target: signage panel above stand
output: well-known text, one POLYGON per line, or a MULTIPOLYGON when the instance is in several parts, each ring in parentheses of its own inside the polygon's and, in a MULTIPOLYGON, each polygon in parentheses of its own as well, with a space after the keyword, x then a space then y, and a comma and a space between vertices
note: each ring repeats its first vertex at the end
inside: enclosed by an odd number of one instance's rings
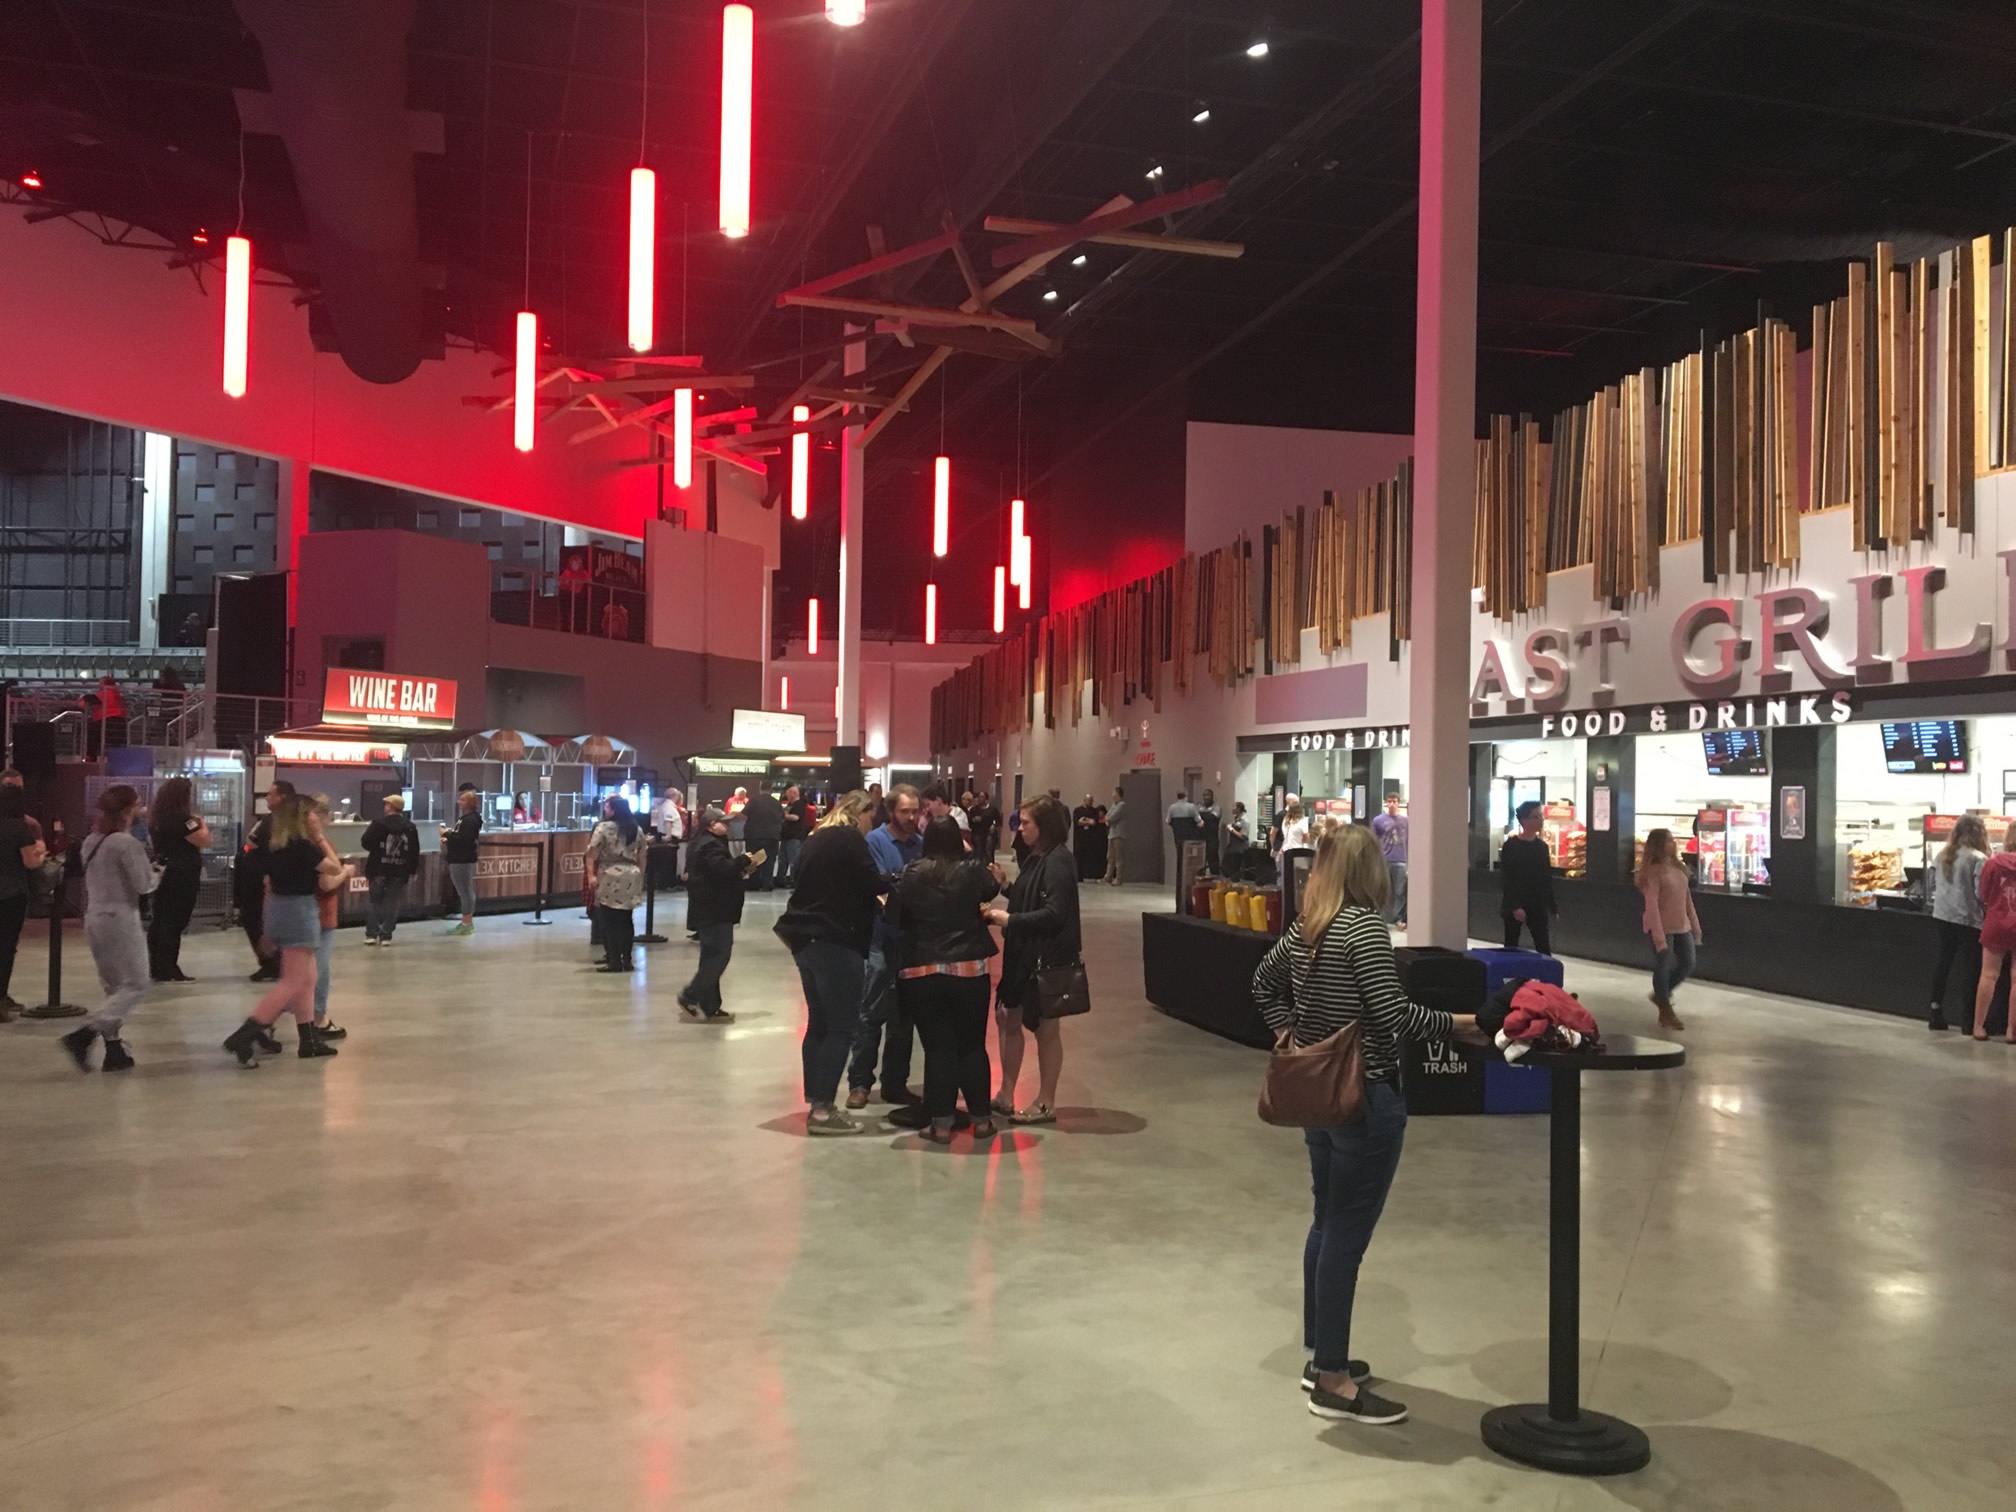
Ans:
POLYGON ((457 706, 457 683, 452 679, 405 676, 386 672, 333 668, 327 671, 322 718, 327 724, 371 727, 380 726, 416 729, 454 729, 457 706))

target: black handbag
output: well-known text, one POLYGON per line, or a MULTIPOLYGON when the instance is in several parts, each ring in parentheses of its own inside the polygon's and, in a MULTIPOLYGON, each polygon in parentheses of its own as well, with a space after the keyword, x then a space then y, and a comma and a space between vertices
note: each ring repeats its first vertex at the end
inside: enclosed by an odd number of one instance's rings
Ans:
POLYGON ((1081 960, 1049 968, 1039 968, 1034 979, 1041 1020, 1080 1015, 1090 1012, 1089 980, 1081 960))

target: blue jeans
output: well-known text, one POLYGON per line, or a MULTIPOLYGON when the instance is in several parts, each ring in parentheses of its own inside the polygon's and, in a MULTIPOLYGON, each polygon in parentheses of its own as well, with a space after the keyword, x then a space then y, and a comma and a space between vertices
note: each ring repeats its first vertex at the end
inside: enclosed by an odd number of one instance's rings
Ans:
POLYGON ((695 974, 680 995, 681 1001, 699 1009, 709 1018, 722 1011, 721 979, 732 957, 736 925, 729 922, 699 926, 695 931, 700 953, 695 974))
POLYGON ((1363 1115, 1355 1123, 1338 1128, 1305 1130, 1312 1175, 1314 1214, 1304 1253, 1304 1340, 1319 1371, 1342 1375, 1347 1368, 1353 1307, 1359 1269, 1397 1169, 1408 1118, 1401 1090, 1385 1081, 1366 1083, 1363 1115))
POLYGON ((806 1028, 801 1047, 804 1095, 809 1108, 830 1107, 834 1104, 860 1017, 865 976, 863 957, 849 946, 816 940, 799 947, 794 956, 807 1004, 806 1028))
POLYGON ((365 935, 367 939, 391 940, 398 921, 408 880, 404 877, 377 876, 368 879, 368 897, 365 935))
POLYGON ((1668 933, 1668 949, 1655 953, 1653 977, 1655 996, 1662 1002, 1670 1001, 1671 996, 1694 971, 1696 956, 1694 935, 1689 931, 1668 933))
POLYGON ((786 838, 780 841, 776 880, 779 886, 789 885, 795 876, 798 857, 804 843, 803 838, 786 838))
POLYGON ((863 989, 863 1007, 847 1071, 849 1086, 865 1091, 876 1084, 878 1042, 881 1050, 880 1083, 885 1092, 907 1088, 912 1061, 914 1027, 897 993, 895 973, 888 967, 884 951, 879 945, 872 948, 866 962, 863 989))
POLYGON ((314 996, 314 1020, 319 1024, 326 1022, 328 1015, 328 1003, 331 981, 331 962, 332 948, 335 932, 334 928, 321 928, 316 948, 317 975, 314 996))

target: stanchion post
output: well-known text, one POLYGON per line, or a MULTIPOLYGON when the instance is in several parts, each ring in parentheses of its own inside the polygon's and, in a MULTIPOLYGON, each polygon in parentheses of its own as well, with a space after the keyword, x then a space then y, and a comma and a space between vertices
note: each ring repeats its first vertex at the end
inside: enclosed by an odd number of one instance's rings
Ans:
POLYGON ((543 918, 543 904, 547 889, 552 842, 550 832, 544 842, 533 842, 530 847, 540 858, 536 871, 535 900, 534 918, 520 922, 524 927, 549 926, 553 921, 543 918))
POLYGON ((82 1006, 64 1002, 62 992, 62 949, 64 917, 67 912, 68 884, 73 874, 76 851, 74 846, 65 852, 63 871, 51 898, 47 1001, 43 1004, 26 1007, 22 1016, 33 1019, 51 1019, 81 1016, 86 1011, 82 1006))
POLYGON ((654 853, 663 849, 662 845, 647 846, 645 871, 646 889, 646 909, 645 930, 635 941, 639 944, 651 944, 666 943, 669 938, 655 932, 655 869, 652 864, 654 853))

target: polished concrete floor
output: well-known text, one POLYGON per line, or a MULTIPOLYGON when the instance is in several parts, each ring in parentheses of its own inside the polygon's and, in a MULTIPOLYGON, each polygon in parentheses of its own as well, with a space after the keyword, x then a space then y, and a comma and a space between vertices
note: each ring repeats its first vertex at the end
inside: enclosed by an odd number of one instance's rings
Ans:
MULTIPOLYGON (((1137 916, 1158 890, 1093 895, 1087 937, 1098 1010, 1072 1026, 1060 1125, 942 1151, 899 1134, 808 1142, 795 1116, 800 997, 766 899, 752 903, 728 986, 741 1021, 725 1031, 682 1023, 671 1000, 693 957, 676 926, 628 982, 586 974, 585 926, 488 920, 471 940, 410 926, 390 953, 339 940, 335 1013, 354 1030, 339 1059, 238 1071, 215 1047, 250 999, 242 941, 210 934, 190 946, 199 983, 160 992, 129 1030, 138 1072, 78 1077, 54 1046, 60 1023, 0 1027, 0 1507, 11 1510, 820 1508, 1669 1509, 1871 1512, 2008 1508, 2016 1475, 2011 1363, 2016 1357, 2016 1049, 1926 1033, 1911 1022, 1701 987, 1685 995, 1691 1065, 1672 1074, 1592 1079, 1585 1100, 1584 1364, 1587 1400, 1652 1429, 1652 1466, 1605 1483, 1565 1481, 1496 1460, 1476 1433, 1486 1406, 1544 1395, 1546 1125, 1538 1119, 1418 1120, 1364 1276, 1355 1344, 1415 1415, 1393 1430, 1327 1425, 1307 1415, 1296 1385, 1306 1172, 1297 1138, 1255 1121, 1256 1054, 1163 1018, 1141 1000, 1137 916)), ((1642 978, 1574 963, 1570 980, 1612 1028, 1646 1027, 1642 978)), ((16 992, 43 979, 40 940, 24 954, 16 992)))

